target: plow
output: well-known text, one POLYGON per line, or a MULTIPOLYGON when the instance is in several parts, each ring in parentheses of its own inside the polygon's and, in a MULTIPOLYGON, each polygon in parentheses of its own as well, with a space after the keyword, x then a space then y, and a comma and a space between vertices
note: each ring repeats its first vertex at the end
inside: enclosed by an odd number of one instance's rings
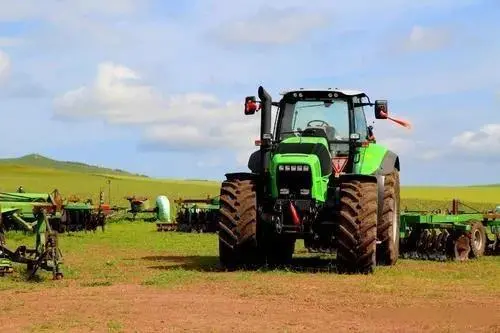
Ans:
POLYGON ((40 268, 41 269, 51 272, 53 279, 58 280, 63 279, 63 273, 61 269, 63 256, 58 244, 57 232, 52 229, 47 217, 46 210, 51 206, 46 204, 41 203, 34 206, 32 212, 35 221, 31 223, 25 221, 19 217, 20 209, 10 208, 0 208, 1 213, 0 216, 0 277, 13 272, 12 263, 18 263, 25 264, 27 268, 28 279, 32 279, 40 268), (35 244, 34 248, 30 248, 24 245, 19 246, 13 251, 6 246, 5 231, 6 230, 4 217, 13 217, 8 221, 14 221, 18 226, 26 231, 34 233, 35 237, 35 244))

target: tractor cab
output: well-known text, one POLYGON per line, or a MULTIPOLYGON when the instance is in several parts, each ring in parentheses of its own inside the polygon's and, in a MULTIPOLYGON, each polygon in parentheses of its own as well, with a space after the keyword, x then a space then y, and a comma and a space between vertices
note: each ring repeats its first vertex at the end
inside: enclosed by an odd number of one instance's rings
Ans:
POLYGON ((371 104, 366 94, 359 91, 332 89, 300 89, 298 90, 286 91, 281 94, 283 96, 279 104, 279 109, 275 125, 275 141, 280 142, 294 136, 304 138, 313 137, 325 139, 330 153, 334 156, 338 154, 343 155, 349 154, 350 142, 366 141, 368 137, 368 128, 363 106, 371 104))
MULTIPOLYGON (((387 119, 387 100, 378 100, 372 103, 367 95, 363 91, 326 88, 328 89, 307 89, 302 88, 282 92, 282 99, 272 104, 278 108, 272 135, 274 143, 278 143, 293 137, 309 138, 311 137, 324 138, 328 144, 331 155, 342 154, 347 154, 351 143, 356 142, 361 143, 370 141, 373 137, 372 127, 367 125, 364 106, 375 106, 375 119, 387 119)), ((261 109, 256 101, 255 96, 248 96, 245 101, 245 114, 250 115, 261 109)))

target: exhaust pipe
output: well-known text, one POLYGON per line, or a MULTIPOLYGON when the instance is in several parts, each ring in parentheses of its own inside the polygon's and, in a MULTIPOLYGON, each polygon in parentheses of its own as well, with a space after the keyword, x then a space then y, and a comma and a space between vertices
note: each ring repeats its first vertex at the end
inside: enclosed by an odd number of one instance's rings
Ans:
POLYGON ((258 91, 258 95, 261 102, 261 131, 260 136, 261 144, 260 148, 261 154, 261 174, 264 174, 268 171, 270 162, 269 157, 268 151, 270 150, 270 140, 272 139, 271 126, 272 99, 268 92, 261 86, 259 86, 258 91))

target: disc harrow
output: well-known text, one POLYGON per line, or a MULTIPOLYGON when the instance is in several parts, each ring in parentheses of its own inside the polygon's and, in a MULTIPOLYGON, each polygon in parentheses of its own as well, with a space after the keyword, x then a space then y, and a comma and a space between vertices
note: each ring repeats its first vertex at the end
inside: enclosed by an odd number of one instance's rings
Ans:
POLYGON ((400 257, 409 259, 444 261, 450 260, 461 261, 480 257, 485 254, 489 255, 500 254, 500 212, 474 213, 465 213, 459 210, 460 201, 456 199, 452 201, 452 209, 445 212, 439 211, 429 212, 401 212, 400 221, 400 257))

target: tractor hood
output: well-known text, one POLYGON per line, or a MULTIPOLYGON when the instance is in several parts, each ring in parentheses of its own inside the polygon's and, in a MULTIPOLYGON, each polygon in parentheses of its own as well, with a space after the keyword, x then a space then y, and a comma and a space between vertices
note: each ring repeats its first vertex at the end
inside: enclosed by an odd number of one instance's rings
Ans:
POLYGON ((291 137, 281 141, 276 152, 276 154, 296 153, 301 154, 311 154, 312 147, 318 145, 323 145, 328 151, 328 143, 326 139, 322 137, 304 137, 294 136, 296 137, 291 137))
POLYGON ((280 142, 273 155, 271 161, 271 174, 270 183, 272 195, 276 199, 284 189, 288 194, 293 192, 296 198, 301 197, 298 193, 302 191, 306 191, 305 197, 311 197, 319 201, 324 201, 328 182, 328 178, 332 171, 331 159, 328 147, 328 143, 326 139, 321 137, 291 137, 280 142))
MULTIPOLYGON (((293 163, 305 163, 307 164, 312 163, 318 165, 318 171, 321 176, 326 176, 332 173, 331 156, 328 147, 328 143, 326 139, 322 137, 291 137, 280 142, 274 154, 273 160, 275 165, 278 162, 285 163, 289 161, 293 163), (315 163, 312 161, 318 161, 315 163)), ((312 165, 310 166, 314 168, 316 166, 312 165)))

